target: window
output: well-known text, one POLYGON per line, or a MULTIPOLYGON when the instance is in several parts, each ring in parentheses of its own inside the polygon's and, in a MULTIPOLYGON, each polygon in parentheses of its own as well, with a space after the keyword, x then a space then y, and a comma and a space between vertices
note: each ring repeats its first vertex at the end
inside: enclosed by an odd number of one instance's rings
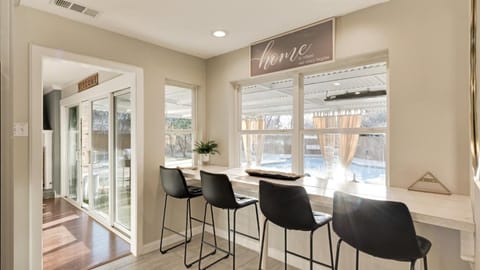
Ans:
POLYGON ((239 92, 241 97, 240 162, 241 167, 260 167, 275 170, 290 171, 297 167, 296 173, 305 174, 325 179, 344 180, 355 180, 368 183, 384 184, 386 171, 387 93, 387 70, 386 63, 377 63, 362 66, 305 76, 299 75, 298 86, 292 79, 241 87, 239 92), (293 115, 302 107, 304 112, 297 117, 293 115), (296 119, 304 125, 294 124, 296 119), (304 95, 295 98, 296 94, 304 95))
POLYGON ((193 166, 193 143, 195 136, 194 132, 195 128, 194 113, 194 109, 195 91, 193 87, 185 87, 174 85, 166 85, 165 90, 165 164, 172 167, 179 166, 193 166))
POLYGON ((292 79, 247 86, 240 88, 241 102, 241 111, 240 162, 242 167, 252 167, 288 171, 292 171, 292 162, 293 104, 293 94, 294 84, 292 79))

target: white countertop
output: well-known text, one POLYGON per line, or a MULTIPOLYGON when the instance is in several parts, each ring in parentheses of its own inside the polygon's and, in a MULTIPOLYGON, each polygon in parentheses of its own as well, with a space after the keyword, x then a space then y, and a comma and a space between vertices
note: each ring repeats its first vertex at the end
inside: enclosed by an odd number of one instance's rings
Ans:
POLYGON ((203 170, 216 173, 223 173, 228 175, 236 191, 241 192, 242 190, 253 194, 258 194, 258 184, 260 179, 286 185, 297 185, 304 186, 312 201, 312 204, 318 204, 332 209, 333 195, 335 191, 340 191, 359 196, 373 199, 397 201, 405 203, 409 208, 414 221, 466 232, 474 232, 475 227, 470 196, 458 195, 444 195, 412 191, 401 188, 388 187, 377 185, 348 182, 330 181, 309 177, 302 178, 295 181, 286 181, 247 176, 243 169, 238 168, 230 169, 218 166, 204 166, 195 170, 189 169, 182 169, 186 177, 191 179, 200 180, 199 171, 203 170))

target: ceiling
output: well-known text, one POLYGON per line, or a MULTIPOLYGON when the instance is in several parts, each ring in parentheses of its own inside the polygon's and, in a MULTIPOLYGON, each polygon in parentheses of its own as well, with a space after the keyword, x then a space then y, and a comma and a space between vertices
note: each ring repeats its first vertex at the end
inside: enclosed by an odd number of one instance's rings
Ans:
POLYGON ((42 62, 42 77, 44 93, 45 94, 52 90, 62 90, 96 73, 101 73, 101 76, 107 78, 113 77, 119 74, 118 72, 114 72, 101 67, 75 62, 73 62, 57 58, 44 58, 42 62))
POLYGON ((245 47, 254 42, 331 17, 343 15, 358 10, 389 1, 389 0, 274 0, 244 0, 240 1, 210 0, 205 1, 189 0, 139 0, 135 1, 127 0, 74 0, 70 1, 100 12, 95 18, 53 4, 54 0, 20 0, 21 4, 65 17, 77 21, 95 26, 188 54, 200 57, 205 59, 241 48, 245 47), (213 37, 211 32, 218 29, 227 30, 228 36, 220 39, 213 37))

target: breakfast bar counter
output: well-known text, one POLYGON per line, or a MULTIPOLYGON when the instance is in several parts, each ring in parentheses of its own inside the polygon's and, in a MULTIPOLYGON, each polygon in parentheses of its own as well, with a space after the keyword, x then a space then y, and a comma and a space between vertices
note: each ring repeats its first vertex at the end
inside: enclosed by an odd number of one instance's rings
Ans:
POLYGON ((334 191, 339 191, 371 199, 396 201, 405 203, 408 207, 415 222, 437 226, 454 230, 460 231, 461 240, 461 256, 463 260, 473 262, 474 258, 474 235, 475 227, 470 196, 460 195, 446 195, 412 191, 402 188, 389 187, 378 185, 339 181, 332 181, 324 180, 312 177, 304 177, 294 181, 288 181, 249 176, 240 168, 230 168, 218 166, 203 166, 199 168, 187 169, 182 169, 186 178, 190 181, 198 181, 200 178, 200 170, 203 170, 216 173, 223 173, 228 175, 236 192, 251 196, 258 197, 258 189, 259 181, 263 180, 288 185, 292 185, 303 186, 307 192, 314 208, 321 208, 326 211, 331 211, 332 207, 334 191))

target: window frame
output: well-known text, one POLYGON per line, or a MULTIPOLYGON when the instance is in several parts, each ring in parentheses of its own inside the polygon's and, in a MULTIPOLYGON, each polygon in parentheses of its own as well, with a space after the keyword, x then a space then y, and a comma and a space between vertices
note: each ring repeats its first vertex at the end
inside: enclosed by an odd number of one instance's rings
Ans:
MULTIPOLYGON (((163 111, 164 115, 164 121, 163 125, 164 133, 163 137, 166 138, 166 135, 171 134, 187 134, 192 133, 192 148, 198 137, 198 130, 197 126, 198 114, 197 107, 198 109, 198 90, 199 86, 193 84, 167 79, 164 85, 164 95, 163 93, 164 103, 163 101, 164 109, 163 111), (166 129, 166 90, 167 86, 171 86, 178 87, 191 90, 192 114, 192 125, 191 129, 180 129, 182 130, 174 129, 166 129)), ((173 166, 172 164, 168 164, 166 156, 166 142, 164 138, 163 157, 163 164, 166 166, 173 166)), ((193 167, 197 162, 198 157, 192 152, 192 161, 191 166, 193 167)))
POLYGON ((281 79, 265 80, 266 81, 276 81, 285 79, 286 80, 291 79, 293 84, 292 89, 292 125, 290 129, 274 129, 252 130, 243 130, 241 126, 242 124, 242 100, 241 93, 242 87, 244 87, 257 84, 257 82, 242 84, 237 84, 235 87, 235 122, 236 132, 234 144, 235 144, 234 157, 234 161, 235 167, 241 167, 240 153, 241 155, 240 143, 242 139, 242 135, 290 135, 292 139, 291 151, 292 165, 292 171, 296 171, 297 164, 295 162, 298 158, 294 157, 298 154, 294 151, 297 147, 298 139, 297 128, 298 122, 297 116, 298 112, 296 106, 298 97, 296 97, 298 92, 298 82, 296 77, 282 77, 281 79))
POLYGON ((312 135, 330 133, 341 134, 350 133, 363 135, 364 134, 384 134, 385 138, 385 185, 389 186, 389 174, 390 158, 389 154, 390 144, 390 104, 389 67, 388 56, 384 51, 380 53, 353 58, 340 60, 335 63, 321 64, 318 66, 303 68, 296 71, 282 72, 276 73, 258 78, 252 78, 245 80, 232 83, 234 87, 234 120, 235 126, 234 139, 230 146, 233 152, 232 159, 232 163, 234 167, 241 167, 240 157, 241 153, 240 144, 242 135, 249 134, 263 134, 267 135, 274 134, 291 134, 292 138, 291 152, 292 160, 292 172, 303 175, 304 171, 303 148, 305 135, 312 135), (386 103, 387 118, 385 127, 361 128, 329 128, 325 129, 305 128, 304 121, 304 80, 305 76, 337 70, 378 63, 383 61, 386 65, 386 86, 387 90, 386 103), (288 79, 293 79, 293 94, 292 129, 274 130, 242 130, 241 126, 242 116, 242 99, 241 88, 261 83, 288 79))

